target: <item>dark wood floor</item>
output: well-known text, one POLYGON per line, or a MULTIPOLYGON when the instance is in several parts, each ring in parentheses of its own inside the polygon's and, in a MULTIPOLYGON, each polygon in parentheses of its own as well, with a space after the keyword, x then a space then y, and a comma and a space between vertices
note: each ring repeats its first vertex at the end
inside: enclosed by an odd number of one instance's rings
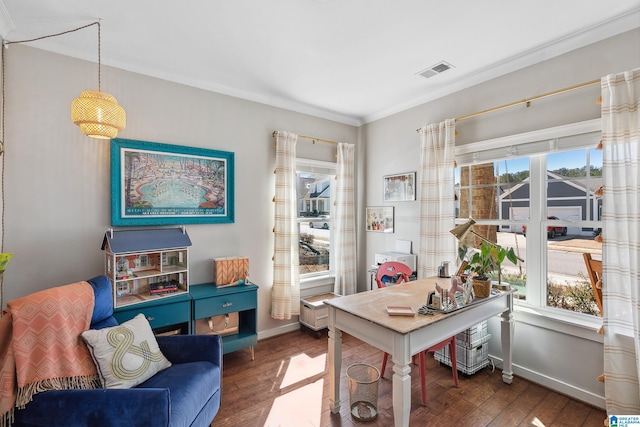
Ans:
MULTIPOLYGON (((388 427, 393 425, 391 386, 392 362, 388 364, 385 377, 379 383, 378 418, 368 423, 358 422, 351 417, 345 367, 360 361, 380 368, 381 352, 353 337, 343 334, 343 367, 341 385, 341 409, 339 414, 331 414, 329 407, 329 382, 327 364, 327 336, 325 331, 319 339, 307 332, 297 331, 260 341, 255 350, 255 361, 251 361, 249 351, 244 350, 224 355, 222 407, 211 427, 249 426, 290 427, 318 426, 325 427, 382 426, 388 427)), ((601 410, 515 376, 512 385, 503 384, 500 370, 488 367, 470 376, 460 375, 459 388, 454 386, 450 368, 428 356, 427 361, 427 385, 428 401, 426 406, 421 405, 417 366, 412 369, 412 395, 410 426, 485 426, 500 427, 529 426, 541 427, 558 426, 585 426, 602 427, 606 414, 601 410)))

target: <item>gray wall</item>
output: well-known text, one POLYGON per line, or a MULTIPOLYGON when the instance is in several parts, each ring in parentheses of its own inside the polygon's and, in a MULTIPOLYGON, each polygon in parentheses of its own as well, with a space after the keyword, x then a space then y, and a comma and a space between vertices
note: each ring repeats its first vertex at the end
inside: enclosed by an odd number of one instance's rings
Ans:
MULTIPOLYGON (((14 45, 6 52, 6 61, 5 251, 15 253, 4 277, 4 302, 46 288, 87 279, 104 272, 104 252, 100 251, 101 240, 110 223, 110 186, 109 141, 86 138, 70 120, 70 103, 82 90, 97 89, 97 64, 46 52, 26 45, 14 45)), ((358 131, 355 127, 103 66, 102 73, 102 90, 114 95, 127 112, 127 128, 118 135, 123 138, 231 151, 235 153, 235 224, 187 225, 193 245, 190 250, 190 284, 212 281, 213 257, 240 255, 249 256, 251 279, 259 285, 259 330, 266 333, 297 326, 297 317, 289 321, 275 321, 269 317, 273 243, 273 207, 275 155, 273 129, 285 130, 332 140, 356 143, 358 131)), ((300 140, 298 152, 301 156, 334 162, 335 146, 300 140)))
MULTIPOLYGON (((469 114, 599 78, 605 75, 640 67, 640 30, 634 30, 537 64, 366 125, 361 128, 366 145, 365 198, 367 205, 382 205, 382 177, 387 174, 419 170, 419 136, 415 131, 424 125, 469 114)), ((603 365, 602 337, 592 328, 565 327, 558 322, 550 322, 539 316, 518 313, 514 351, 514 371, 518 374, 557 389, 593 404, 603 407, 604 386, 594 379, 602 373, 603 365)), ((596 85, 533 102, 530 107, 520 106, 457 122, 456 129, 459 133, 455 144, 461 145, 600 117, 600 106, 595 103, 600 95, 600 85, 596 85)), ((392 250, 397 238, 414 241, 414 253, 419 239, 419 201, 395 203, 396 231, 390 235, 367 233, 365 249, 360 252, 359 274, 362 278, 377 252, 392 250)), ((491 333, 490 354, 501 358, 498 320, 490 322, 491 333)))

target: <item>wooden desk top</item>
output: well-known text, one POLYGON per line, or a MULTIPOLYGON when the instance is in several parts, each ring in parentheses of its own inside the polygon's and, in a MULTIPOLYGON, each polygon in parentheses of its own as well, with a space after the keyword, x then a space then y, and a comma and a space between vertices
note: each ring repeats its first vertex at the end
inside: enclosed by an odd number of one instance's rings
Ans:
POLYGON ((406 334, 486 302, 500 295, 509 293, 514 291, 507 291, 485 298, 475 300, 470 304, 458 310, 447 313, 438 313, 431 315, 424 315, 418 314, 418 309, 426 303, 430 291, 435 290, 436 281, 445 289, 450 288, 450 278, 431 277, 378 289, 326 300, 325 304, 346 312, 402 334, 406 334), (414 317, 388 315, 386 310, 387 306, 410 306, 416 314, 414 317))

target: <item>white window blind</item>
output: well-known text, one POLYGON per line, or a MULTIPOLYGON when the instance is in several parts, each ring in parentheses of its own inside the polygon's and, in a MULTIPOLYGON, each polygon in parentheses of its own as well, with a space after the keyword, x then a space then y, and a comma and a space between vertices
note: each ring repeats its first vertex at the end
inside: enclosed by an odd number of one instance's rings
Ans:
POLYGON ((489 163, 515 157, 524 157, 555 152, 568 151, 588 147, 595 147, 601 139, 601 118, 588 121, 514 135, 457 146, 455 152, 455 159, 459 166, 477 163, 489 163))

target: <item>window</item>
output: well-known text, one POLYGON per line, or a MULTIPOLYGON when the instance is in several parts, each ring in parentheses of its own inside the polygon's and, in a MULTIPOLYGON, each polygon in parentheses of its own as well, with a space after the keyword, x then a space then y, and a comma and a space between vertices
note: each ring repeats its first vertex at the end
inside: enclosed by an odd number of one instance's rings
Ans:
MULTIPOLYGON (((146 267, 150 265, 148 255, 144 254, 141 254, 139 257, 140 267, 146 267)), ((164 253, 163 256, 165 256, 164 253)))
MULTIPOLYGON (((589 132, 570 134, 564 126, 552 130, 567 135, 546 139, 537 139, 548 130, 513 137, 520 145, 513 146, 508 138, 474 144, 455 153, 459 166, 455 176, 457 203, 456 209, 457 223, 463 223, 470 217, 477 221, 473 231, 506 248, 513 248, 515 253, 525 261, 515 266, 506 260, 502 266, 502 280, 516 287, 519 300, 530 305, 586 315, 599 315, 582 253, 590 253, 594 259, 601 259, 601 244, 593 239, 601 230, 602 200, 595 196, 602 183, 602 153, 594 149, 600 137, 600 131, 591 131, 596 123, 583 122, 589 132), (484 147, 482 151, 472 151, 484 147)), ((479 247, 480 240, 471 235, 465 243, 470 247, 479 247)))
MULTIPOLYGON (((529 214, 530 192, 529 184, 530 178, 530 165, 528 157, 509 159, 494 162, 461 166, 456 169, 455 181, 457 198, 456 215, 463 223, 468 217, 477 221, 473 231, 506 249, 513 248, 515 254, 524 261, 515 265, 505 259, 501 266, 502 274, 501 280, 510 284, 518 289, 518 296, 523 297, 526 293, 526 283, 527 253, 526 240, 522 233, 525 229, 529 214)), ((471 235, 462 243, 471 248, 479 248, 482 242, 479 237, 471 235)), ((497 280, 497 272, 490 278, 497 280)))
POLYGON ((582 149, 550 154, 539 160, 546 163, 546 208, 547 214, 542 231, 543 236, 547 238, 546 252, 547 280, 547 306, 555 307, 595 315, 600 314, 594 298, 582 253, 590 253, 593 258, 601 259, 602 245, 593 239, 601 231, 601 214, 602 200, 596 197, 595 193, 602 184, 602 159, 601 152, 594 149, 582 149))
POLYGON ((299 271, 301 278, 330 274, 332 270, 331 265, 332 220, 333 196, 336 168, 334 163, 302 159, 298 159, 296 164, 297 172, 297 194, 299 245, 299 271))

